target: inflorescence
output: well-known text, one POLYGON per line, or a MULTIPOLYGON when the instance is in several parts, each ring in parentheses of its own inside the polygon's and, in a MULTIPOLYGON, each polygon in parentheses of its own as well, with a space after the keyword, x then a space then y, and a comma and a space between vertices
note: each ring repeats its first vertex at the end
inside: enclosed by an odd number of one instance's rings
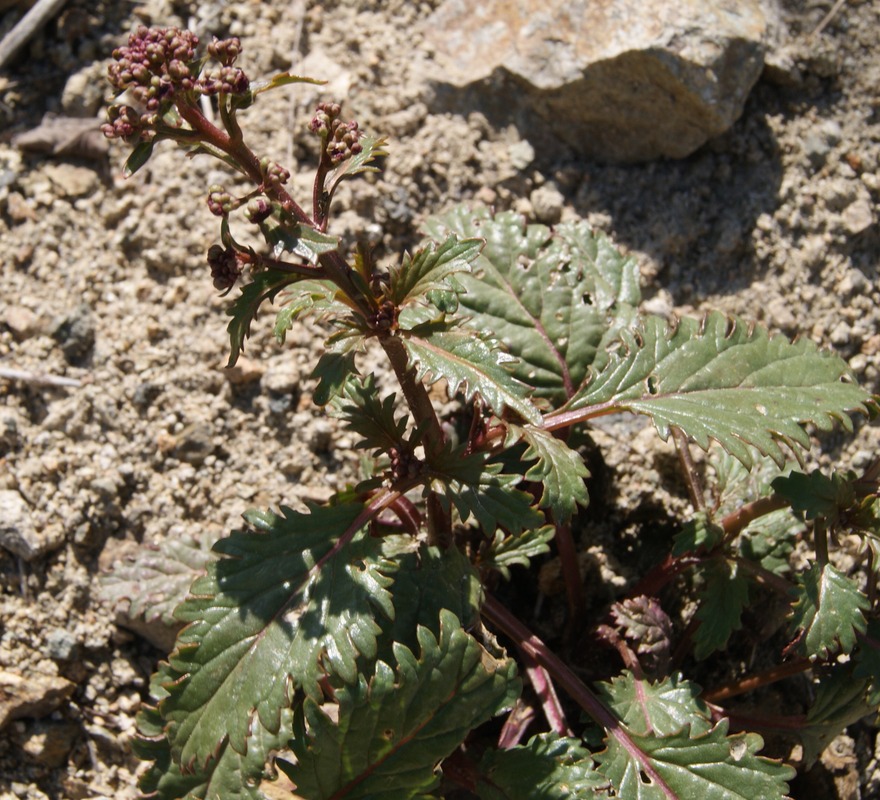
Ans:
POLYGON ((241 43, 237 37, 221 40, 215 39, 207 48, 208 56, 221 64, 220 68, 200 75, 202 63, 195 58, 199 40, 194 33, 176 28, 149 28, 141 25, 129 38, 128 45, 115 49, 108 73, 110 82, 121 94, 121 101, 109 108, 109 122, 101 128, 107 138, 120 138, 128 142, 139 140, 148 141, 155 137, 157 124, 161 121, 173 127, 165 115, 173 101, 183 99, 192 103, 198 95, 245 94, 250 90, 250 82, 244 71, 232 65, 241 52, 241 43))

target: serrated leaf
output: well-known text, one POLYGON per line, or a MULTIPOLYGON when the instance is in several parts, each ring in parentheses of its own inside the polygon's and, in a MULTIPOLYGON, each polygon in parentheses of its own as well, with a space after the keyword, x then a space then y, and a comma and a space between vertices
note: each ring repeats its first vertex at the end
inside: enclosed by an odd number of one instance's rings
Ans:
POLYGON ((686 521, 679 532, 674 536, 672 553, 674 557, 682 556, 688 553, 695 553, 702 550, 708 552, 715 548, 724 539, 724 530, 710 519, 706 513, 698 512, 693 519, 686 521))
POLYGON ((566 523, 575 512, 578 505, 586 508, 589 504, 589 496, 585 482, 590 474, 580 455, 550 432, 533 426, 525 426, 521 428, 510 426, 511 433, 521 436, 528 446, 522 458, 525 462, 536 461, 525 473, 526 480, 542 483, 544 489, 538 507, 551 509, 557 523, 566 523))
POLYGON ((864 678, 870 680, 870 687, 865 701, 872 706, 880 706, 880 621, 873 619, 868 622, 867 629, 864 636, 860 637, 858 650, 854 653, 855 667, 853 674, 855 678, 864 678))
POLYGON ((266 241, 272 249, 274 258, 279 258, 286 253, 292 253, 314 264, 320 255, 336 250, 339 245, 339 238, 322 233, 308 225, 291 222, 280 224, 268 221, 259 225, 266 241))
POLYGON ((337 289, 330 281, 308 280, 299 280, 291 290, 285 292, 282 298, 282 307, 277 315, 274 330, 274 334, 279 343, 283 343, 293 321, 302 315, 311 314, 322 315, 334 311, 341 313, 348 311, 346 306, 335 300, 337 289))
MULTIPOLYGON (((157 800, 265 800, 260 788, 260 780, 267 776, 267 765, 271 753, 284 747, 292 732, 292 713, 290 709, 283 709, 278 732, 272 734, 256 721, 249 735, 246 754, 239 754, 225 741, 205 769, 185 772, 172 758, 170 744, 161 732, 152 739, 134 739, 133 748, 140 758, 155 762, 141 779, 138 785, 144 795, 157 800)), ((152 727, 161 729, 162 719, 158 711, 143 707, 138 718, 141 731, 151 723, 145 722, 148 715, 152 717, 152 727)))
POLYGON ((477 330, 491 330, 520 361, 513 368, 516 378, 536 388, 536 394, 560 405, 580 388, 592 367, 605 361, 605 344, 619 325, 631 323, 633 310, 640 300, 638 269, 634 259, 622 256, 602 234, 593 233, 585 222, 563 223, 552 231, 544 225, 526 225, 521 216, 505 211, 493 217, 487 209, 459 206, 442 216, 429 218, 425 226, 427 233, 440 241, 451 231, 461 236, 485 238, 486 244, 471 274, 456 277, 466 291, 458 300, 471 315, 470 325, 477 330))
POLYGON ((797 598, 793 604, 791 624, 792 632, 802 631, 800 649, 808 657, 826 658, 831 653, 850 653, 856 643, 856 633, 864 633, 866 629, 865 613, 870 607, 870 602, 853 581, 829 563, 823 567, 816 563, 803 573, 796 589, 797 598))
POLYGON ((607 750, 596 756, 601 771, 611 782, 618 796, 627 800, 693 800, 697 798, 711 798, 715 800, 784 800, 787 795, 787 783, 796 773, 791 767, 756 755, 763 746, 763 739, 756 733, 742 733, 728 736, 728 720, 722 719, 716 726, 702 735, 692 736, 685 730, 671 735, 659 736, 632 734, 630 740, 632 749, 626 749, 618 739, 609 739, 607 750))
POLYGON ((541 415, 527 398, 527 388, 512 376, 507 367, 513 359, 474 333, 461 330, 454 331, 438 330, 429 325, 423 325, 408 331, 402 331, 402 339, 410 359, 416 366, 419 380, 429 378, 430 384, 442 378, 448 381, 450 392, 462 391, 468 401, 478 393, 499 417, 508 409, 514 411, 527 421, 536 424, 541 423, 541 415))
POLYGON ((753 522, 740 534, 737 544, 740 554, 746 559, 759 563, 763 568, 780 576, 787 574, 791 571, 790 557, 803 527, 801 522, 786 508, 764 516, 753 522))
POLYGON ((725 648, 731 634, 742 627, 741 618, 743 610, 749 603, 749 580, 738 569, 736 564, 725 559, 714 559, 700 569, 703 580, 698 597, 700 604, 695 616, 700 623, 694 636, 694 655, 698 660, 702 660, 712 653, 725 648))
POLYGON ((455 236, 449 236, 441 245, 431 242, 416 252, 415 256, 404 255, 402 263, 389 271, 389 298, 397 307, 414 302, 424 302, 428 293, 434 291, 444 292, 452 290, 456 284, 450 283, 450 278, 458 273, 468 272, 473 261, 478 257, 483 241, 476 239, 460 239, 455 236))
POLYGON ((345 161, 328 176, 327 183, 331 187, 331 194, 337 184, 343 179, 367 172, 379 172, 378 168, 371 165, 376 158, 387 156, 388 152, 385 148, 388 141, 383 137, 363 136, 358 140, 361 147, 361 151, 345 161))
POLYGON ((834 665, 821 671, 815 686, 815 698, 807 714, 806 722, 798 728, 797 732, 804 749, 803 758, 806 765, 811 765, 832 740, 849 726, 877 710, 866 701, 867 679, 856 676, 852 663, 834 665))
POLYGON ((277 732, 280 709, 289 706, 292 692, 299 689, 312 696, 320 696, 318 681, 327 673, 355 681, 358 656, 375 654, 379 627, 373 615, 394 616, 388 587, 393 564, 380 557, 381 543, 363 532, 342 540, 363 508, 352 503, 328 507, 312 507, 307 515, 282 508, 283 516, 253 510, 245 516, 255 530, 241 530, 218 542, 214 549, 224 557, 210 565, 207 576, 194 582, 189 599, 175 612, 179 620, 189 623, 179 636, 177 648, 168 659, 172 668, 185 677, 171 686, 159 709, 169 725, 169 737, 175 759, 186 769, 203 766, 227 737, 235 752, 244 752, 253 713, 268 730, 277 732))
POLYGON ((359 675, 357 683, 336 691, 338 707, 332 715, 315 700, 306 699, 298 727, 298 735, 290 743, 297 760, 295 765, 279 760, 277 765, 293 780, 298 793, 311 800, 378 797, 413 798, 433 789, 438 784, 437 765, 463 741, 470 730, 511 705, 519 694, 515 663, 492 655, 462 628, 456 616, 444 610, 440 616, 440 633, 437 638, 425 627, 418 628, 419 657, 402 644, 395 645, 396 670, 379 660, 369 681, 359 675))
POLYGON ((515 535, 506 535, 500 530, 496 531, 491 543, 480 555, 479 565, 497 570, 506 579, 510 579, 510 567, 515 565, 528 566, 531 559, 539 555, 549 552, 549 543, 555 536, 555 526, 548 525, 543 527, 527 530, 515 535))
POLYGON ((501 464, 488 464, 486 454, 465 455, 459 450, 448 450, 429 463, 429 471, 433 481, 433 489, 441 494, 441 499, 447 506, 453 503, 463 522, 473 515, 487 535, 493 535, 498 527, 502 528, 513 534, 539 527, 544 521, 543 515, 532 507, 532 496, 514 487, 523 479, 519 474, 501 474, 501 464))
MULTIPOLYGON (((139 786, 145 796, 159 800, 265 800, 257 787, 266 773, 270 753, 284 746, 292 731, 292 710, 282 709, 278 731, 273 734, 255 721, 250 733, 245 754, 236 753, 225 741, 206 768, 183 772, 172 756, 171 746, 166 735, 165 721, 156 705, 143 704, 138 712, 137 723, 138 735, 132 739, 132 749, 142 760, 155 762, 139 781, 139 786)), ((150 693, 156 704, 169 695, 165 686, 182 678, 167 662, 160 662, 158 670, 151 678, 150 693)))
POLYGON ((790 502, 793 511, 801 515, 807 520, 822 518, 832 527, 836 524, 842 511, 855 504, 856 496, 851 477, 837 472, 827 477, 817 470, 807 474, 796 472, 776 478, 772 483, 773 490, 790 502))
POLYGON ((475 792, 484 800, 570 800, 597 798, 596 791, 606 787, 609 783, 596 769, 589 752, 578 740, 549 733, 532 737, 527 744, 504 750, 487 750, 480 762, 480 773, 475 792))
POLYGON ((160 620, 168 626, 177 625, 173 612, 177 605, 184 600, 193 581, 213 557, 211 550, 214 540, 206 536, 199 542, 190 537, 175 538, 170 537, 153 547, 142 547, 134 558, 124 562, 116 562, 111 572, 101 576, 99 584, 102 598, 114 605, 125 599, 129 601, 127 612, 130 619, 141 618, 147 621, 160 620))
POLYGON ((125 162, 123 169, 123 177, 128 178, 135 174, 139 169, 145 165, 151 156, 156 140, 152 140, 139 142, 134 148, 125 162))
POLYGON ((654 597, 638 596, 612 605, 611 612, 616 626, 629 641, 636 645, 636 652, 641 658, 643 667, 652 674, 668 674, 671 657, 672 621, 654 597))
POLYGON ((225 312, 232 318, 227 327, 230 339, 230 356, 226 367, 233 367, 244 348, 244 340, 250 335, 250 327, 262 303, 267 300, 271 302, 280 291, 298 280, 296 275, 272 269, 268 269, 255 275, 252 282, 242 287, 240 295, 225 312))
POLYGON ((313 394, 313 401, 320 406, 325 406, 340 395, 344 391, 347 381, 356 374, 355 361, 355 354, 351 352, 343 353, 325 352, 320 357, 315 367, 310 375, 310 379, 317 379, 319 382, 313 394))
POLYGON ((699 699, 701 688, 677 674, 656 682, 637 679, 630 671, 624 671, 621 675, 600 685, 600 693, 606 700, 609 706, 633 734, 645 736, 652 734, 660 737, 671 736, 688 728, 693 736, 705 734, 712 727, 708 707, 699 699))
POLYGON ((347 428, 361 435, 363 439, 357 443, 356 447, 371 449, 386 452, 401 445, 405 440, 408 417, 404 415, 399 418, 395 418, 395 407, 396 395, 392 394, 380 399, 375 379, 371 374, 360 380, 350 380, 345 387, 344 393, 339 397, 335 404, 337 416, 344 420, 347 428))
POLYGON ((419 627, 426 627, 439 637, 439 612, 446 610, 454 614, 467 630, 477 623, 482 599, 482 588, 478 574, 465 554, 456 547, 444 549, 415 543, 410 536, 387 537, 383 539, 383 549, 392 544, 394 537, 403 542, 403 550, 393 554, 384 549, 387 558, 394 560, 397 569, 391 590, 395 600, 395 615, 393 620, 379 620, 383 627, 378 656, 387 663, 393 662, 393 644, 402 644, 411 649, 419 647, 416 633, 419 627))
POLYGON ((846 363, 833 353, 821 351, 805 338, 793 342, 719 313, 711 313, 701 322, 686 317, 674 331, 660 317, 646 316, 640 327, 621 334, 621 348, 566 408, 581 409, 601 405, 604 413, 616 408, 650 416, 662 437, 667 438, 672 425, 681 429, 706 450, 712 439, 750 468, 752 461, 750 446, 782 465, 786 459, 778 443, 809 448, 810 440, 803 424, 810 423, 825 431, 831 428, 836 418, 848 431, 853 427, 848 412, 866 410, 872 399, 867 391, 845 380, 851 374, 846 363))

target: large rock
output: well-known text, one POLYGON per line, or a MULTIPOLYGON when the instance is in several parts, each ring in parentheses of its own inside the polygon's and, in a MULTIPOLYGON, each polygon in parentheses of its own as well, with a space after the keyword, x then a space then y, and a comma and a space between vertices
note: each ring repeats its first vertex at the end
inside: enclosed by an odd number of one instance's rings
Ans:
POLYGON ((441 90, 437 94, 446 104, 464 103, 524 127, 549 132, 583 155, 606 160, 639 161, 662 157, 684 158, 711 138, 725 131, 740 115, 749 92, 761 73, 767 25, 759 0, 490 0, 478 4, 465 0, 446 0, 431 17, 425 33, 437 61, 432 78, 441 90))

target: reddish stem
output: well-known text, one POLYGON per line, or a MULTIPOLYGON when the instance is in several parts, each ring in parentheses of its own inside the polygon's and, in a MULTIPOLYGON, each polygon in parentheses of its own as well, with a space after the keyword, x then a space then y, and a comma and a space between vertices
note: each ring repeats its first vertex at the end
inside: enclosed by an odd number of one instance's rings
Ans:
POLYGON ((726 683, 709 692, 704 692, 702 698, 709 703, 717 703, 754 690, 758 688, 804 672, 811 668, 812 664, 809 659, 800 659, 772 667, 762 672, 726 683))
POLYGON ((549 673, 597 724, 603 727, 639 765, 639 769, 669 798, 673 800, 677 795, 665 781, 646 755, 633 740, 618 718, 608 709, 562 660, 497 600, 487 594, 481 613, 490 622, 505 632, 517 645, 520 649, 527 653, 549 673))

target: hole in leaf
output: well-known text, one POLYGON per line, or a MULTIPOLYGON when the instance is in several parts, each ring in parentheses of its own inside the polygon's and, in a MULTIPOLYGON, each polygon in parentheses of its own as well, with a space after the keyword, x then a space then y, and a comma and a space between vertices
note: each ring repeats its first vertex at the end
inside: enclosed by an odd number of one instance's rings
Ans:
POLYGON ((590 293, 584 293, 582 296, 582 303, 585 305, 591 306, 595 304, 594 303, 593 299, 590 293))
POLYGON ((648 393, 652 395, 656 395, 658 391, 657 388, 657 380, 653 375, 648 377, 646 381, 646 385, 648 393))

